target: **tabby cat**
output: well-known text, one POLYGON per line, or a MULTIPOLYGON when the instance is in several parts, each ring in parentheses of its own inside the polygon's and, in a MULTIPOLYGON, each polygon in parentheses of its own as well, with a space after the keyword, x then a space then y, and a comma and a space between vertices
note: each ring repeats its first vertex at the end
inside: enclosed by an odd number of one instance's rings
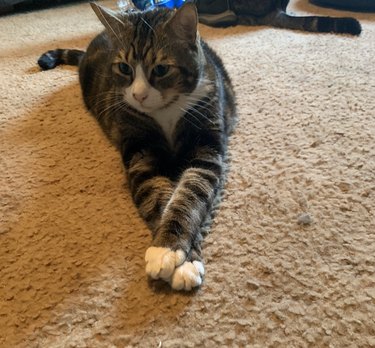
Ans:
POLYGON ((141 215, 152 231, 152 243, 145 253, 146 272, 151 278, 167 280, 173 289, 189 290, 202 284, 204 272, 201 251, 201 240, 220 192, 225 177, 227 142, 235 122, 236 114, 234 94, 229 77, 219 57, 200 37, 197 31, 197 12, 194 4, 188 3, 178 10, 158 9, 143 12, 132 10, 117 13, 92 3, 92 8, 105 27, 104 31, 93 40, 86 51, 58 49, 47 52, 40 57, 38 63, 43 70, 51 69, 60 64, 78 65, 80 81, 85 104, 98 121, 104 132, 121 153, 133 200, 141 215))
POLYGON ((219 23, 229 25, 237 24, 246 25, 262 25, 271 26, 289 29, 294 29, 313 32, 329 32, 345 34, 358 35, 361 33, 361 24, 355 19, 350 17, 344 18, 337 18, 317 16, 292 16, 287 14, 286 10, 289 0, 195 0, 199 11, 203 13, 212 13, 214 7, 220 5, 222 11, 226 8, 236 14, 226 23, 219 23))

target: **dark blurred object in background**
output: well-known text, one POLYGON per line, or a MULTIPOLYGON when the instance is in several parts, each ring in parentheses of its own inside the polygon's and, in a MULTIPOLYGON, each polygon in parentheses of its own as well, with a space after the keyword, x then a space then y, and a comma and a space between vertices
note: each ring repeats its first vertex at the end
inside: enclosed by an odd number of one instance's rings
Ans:
POLYGON ((327 7, 340 9, 344 10, 348 10, 366 12, 374 12, 375 10, 375 0, 310 0, 310 2, 316 5, 327 7))
POLYGON ((60 5, 75 2, 87 2, 89 1, 77 0, 0 0, 0 15, 7 14, 14 12, 31 11, 31 10, 47 8, 57 5, 60 5))

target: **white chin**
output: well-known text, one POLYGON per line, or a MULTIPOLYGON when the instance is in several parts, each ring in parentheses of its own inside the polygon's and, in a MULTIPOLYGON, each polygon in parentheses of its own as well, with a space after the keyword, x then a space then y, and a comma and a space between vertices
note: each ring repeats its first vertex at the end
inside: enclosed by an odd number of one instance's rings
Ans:
POLYGON ((154 111, 155 108, 153 107, 144 106, 140 105, 132 105, 135 109, 143 113, 149 113, 153 111, 154 111))

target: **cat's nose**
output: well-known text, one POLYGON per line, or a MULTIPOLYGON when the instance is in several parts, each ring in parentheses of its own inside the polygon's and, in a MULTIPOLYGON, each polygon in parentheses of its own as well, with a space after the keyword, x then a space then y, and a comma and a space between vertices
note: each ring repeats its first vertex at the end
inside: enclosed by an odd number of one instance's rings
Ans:
POLYGON ((141 103, 145 100, 147 99, 148 95, 147 93, 133 93, 133 95, 134 99, 138 101, 140 103, 141 103))

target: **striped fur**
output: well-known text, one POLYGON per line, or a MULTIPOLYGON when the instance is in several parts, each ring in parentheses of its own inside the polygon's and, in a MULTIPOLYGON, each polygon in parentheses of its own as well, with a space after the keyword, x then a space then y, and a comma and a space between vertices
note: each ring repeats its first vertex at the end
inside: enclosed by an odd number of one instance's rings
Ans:
MULTIPOLYGON (((114 14, 99 7, 94 8, 107 29, 92 41, 84 55, 75 54, 79 67, 80 81, 85 104, 98 121, 104 132, 121 153, 128 178, 129 187, 135 204, 152 232, 154 247, 169 248, 173 251, 183 250, 190 262, 201 260, 201 241, 225 178, 227 142, 234 125, 236 115, 234 94, 229 77, 219 57, 197 34, 194 22, 195 8, 191 3, 176 11, 161 9, 144 12, 132 11, 120 14, 114 14), (148 113, 130 104, 128 95, 137 77, 134 73, 141 66, 154 93, 158 93, 165 104, 148 113), (159 62, 170 64, 170 72, 161 78, 153 75, 152 67, 159 62), (125 62, 133 68, 133 75, 119 72, 120 62, 125 62), (162 125, 164 116, 173 117, 175 111, 177 119, 170 128, 162 125)), ((61 56, 72 57, 72 51, 56 50, 48 52, 38 61, 42 68, 54 67, 62 62, 68 64, 73 60, 63 60, 61 56)))
POLYGON ((80 62, 83 57, 85 52, 80 50, 60 49, 51 50, 43 54, 38 60, 38 64, 43 70, 47 70, 52 69, 61 64, 78 66, 80 62))
POLYGON ((231 7, 238 16, 238 23, 244 25, 265 25, 289 29, 293 29, 314 32, 329 32, 343 34, 360 35, 361 31, 361 26, 358 20, 350 17, 344 18, 337 18, 317 16, 292 16, 287 14, 286 10, 289 0, 232 0, 231 7))

